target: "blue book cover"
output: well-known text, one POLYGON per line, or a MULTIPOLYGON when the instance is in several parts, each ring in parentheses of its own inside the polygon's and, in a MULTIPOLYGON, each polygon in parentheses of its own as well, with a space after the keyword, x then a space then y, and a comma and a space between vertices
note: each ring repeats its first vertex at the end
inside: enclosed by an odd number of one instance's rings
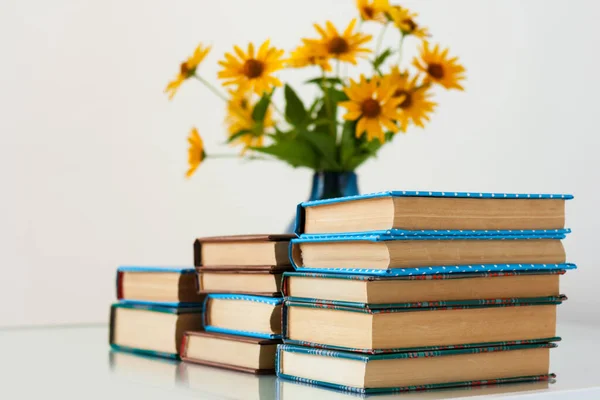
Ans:
POLYGON ((116 283, 117 300, 124 303, 159 305, 169 307, 201 307, 205 296, 199 293, 195 268, 187 266, 121 266, 117 268, 116 283), (172 294, 165 294, 163 299, 157 298, 157 283, 165 284, 166 293, 171 290, 172 294), (128 287, 131 283, 134 295, 129 294, 128 287), (130 283, 127 277, 138 276, 130 283), (174 285, 170 289, 169 285, 174 285), (147 291, 147 295, 142 294, 147 291))
MULTIPOLYGON (((532 375, 512 374, 503 366, 504 370, 491 377, 486 374, 494 374, 493 359, 489 353, 519 351, 519 355, 526 354, 530 357, 537 357, 544 362, 545 350, 556 347, 556 343, 540 342, 530 342, 528 343, 510 343, 481 347, 473 347, 443 350, 416 351, 369 355, 283 344, 278 346, 276 357, 276 373, 279 378, 326 388, 365 395, 374 394, 406 392, 456 387, 490 385, 504 383, 536 381, 545 381, 553 379, 557 376, 547 372, 547 364, 531 367, 532 375), (448 376, 458 374, 452 373, 437 372, 439 381, 435 381, 436 377, 429 378, 429 373, 416 377, 407 370, 403 374, 402 369, 420 368, 430 361, 432 366, 439 363, 435 360, 440 357, 449 357, 440 362, 449 365, 455 365, 454 371, 459 371, 470 380, 454 380, 448 376), (371 363, 377 363, 382 369, 382 362, 389 361, 390 368, 394 368, 394 380, 398 385, 380 387, 379 383, 369 387, 369 382, 364 383, 369 373, 371 363), (288 363, 293 364, 293 355, 301 355, 304 363, 325 364, 325 368, 307 372, 305 376, 298 376, 305 371, 296 366, 297 375, 286 373, 288 363), (340 378, 336 368, 344 366, 343 360, 349 360, 348 367, 362 377, 361 382, 354 383, 347 375, 340 378), (469 355, 469 365, 464 364, 463 369, 464 355, 469 355), (396 364, 390 360, 405 360, 396 364), (331 358, 336 358, 335 363, 327 360, 331 358), (402 381, 411 383, 403 386, 402 381), (305 358, 310 356, 310 361, 305 358), (416 384, 415 380, 421 382, 416 384)), ((516 352, 513 362, 518 363, 520 359, 516 352)), ((504 359, 511 358, 508 353, 504 359)))
MULTIPOLYGON (((376 275, 420 275, 483 272, 528 271, 542 271, 564 269, 574 269, 575 265, 568 263, 560 263, 564 258, 564 250, 559 242, 547 242, 540 246, 540 239, 557 241, 558 237, 541 236, 531 234, 527 236, 484 236, 480 235, 467 238, 460 236, 394 236, 373 233, 360 235, 304 235, 291 241, 289 249, 289 257, 292 265, 296 271, 334 273, 342 273, 376 275), (336 263, 334 267, 314 265, 314 260, 308 264, 304 262, 301 244, 325 244, 339 247, 345 245, 348 249, 348 243, 366 243, 395 242, 412 242, 406 244, 416 248, 404 251, 419 254, 430 252, 429 248, 436 242, 442 242, 439 247, 444 247, 449 255, 444 257, 445 262, 451 256, 455 257, 457 262, 463 262, 459 265, 437 264, 430 254, 426 260, 413 259, 411 262, 420 266, 399 268, 394 266, 385 268, 373 265, 368 268, 356 267, 357 261, 354 257, 346 257, 347 260, 336 263), (531 263, 521 259, 519 263, 502 263, 507 254, 523 254, 523 240, 535 240, 534 245, 543 247, 541 251, 547 255, 550 251, 546 246, 554 243, 551 251, 557 255, 552 261, 557 263, 531 263), (472 249, 471 240, 480 244, 484 242, 494 242, 494 248, 501 246, 503 251, 496 250, 496 260, 490 254, 487 259, 491 261, 484 264, 471 264, 463 256, 457 257, 462 254, 465 247, 465 239, 469 239, 469 249, 472 249), (510 246, 516 240, 520 246, 510 246), (420 246, 412 246, 412 244, 423 244, 420 246), (425 264, 431 262, 427 265, 420 265, 416 262, 425 264)), ((326 263, 331 265, 333 254, 346 254, 340 251, 336 253, 331 252, 326 263)), ((526 254, 531 257, 530 253, 535 250, 528 248, 526 254)), ((388 245, 388 250, 391 264, 392 255, 388 245)), ((321 246, 312 246, 318 250, 321 246)), ((480 257, 474 259, 478 261, 480 257)))
POLYGON ((564 201, 574 198, 569 194, 532 194, 422 191, 385 191, 369 194, 304 202, 298 205, 295 227, 296 234, 361 234, 367 232, 394 235, 433 236, 444 235, 501 235, 506 233, 527 235, 534 230, 538 236, 546 231, 550 234, 558 229, 558 236, 564 235, 564 201), (394 199, 413 199, 416 198, 426 199, 426 204, 417 203, 403 204, 399 200, 397 205, 394 199), (395 218, 396 207, 401 207, 407 218, 395 218), (349 211, 347 205, 351 203, 369 206, 349 211), (343 210, 342 214, 330 213, 331 205, 343 210), (431 202, 435 199, 443 199, 442 203, 437 202, 437 207, 431 202), (469 209, 474 203, 480 204, 475 211, 469 209), (318 215, 307 216, 307 210, 318 215), (367 217, 376 217, 374 221, 369 221, 367 217), (523 204, 532 201, 527 207, 523 208, 523 204), (310 229, 306 229, 307 222, 311 223, 310 229), (497 200, 510 200, 499 204, 497 200), (386 199, 392 200, 383 204, 386 199), (359 214, 360 218, 352 217, 359 214), (546 200, 554 202, 540 202, 546 200))
MULTIPOLYGON (((203 308, 204 315, 203 324, 204 330, 208 332, 247 336, 256 338, 269 339, 281 339, 282 335, 280 326, 282 305, 284 300, 280 297, 271 297, 250 295, 234 294, 208 294, 205 300, 203 308), (235 325, 219 326, 212 323, 211 302, 220 300, 238 302, 240 307, 254 304, 267 306, 271 308, 270 321, 262 321, 250 318, 250 323, 252 327, 243 325, 249 321, 236 321, 235 325), (255 326, 270 325, 270 330, 257 330, 255 326), (280 323, 272 323, 276 321, 280 323)), ((264 316, 264 312, 259 313, 264 316)))
POLYGON ((373 308, 366 305, 359 307, 337 302, 301 302, 286 300, 282 312, 282 331, 284 343, 334 350, 348 351, 358 353, 377 354, 403 351, 438 350, 471 346, 478 347, 506 342, 536 340, 545 342, 559 340, 555 335, 556 307, 568 298, 563 295, 529 299, 524 298, 485 300, 476 300, 467 304, 456 305, 453 301, 410 303, 398 305, 394 308, 373 308), (401 328, 397 337, 387 339, 378 345, 374 341, 373 337, 384 322, 401 328), (450 332, 435 340, 436 346, 428 346, 433 339, 426 336, 430 331, 433 335, 453 325, 455 339, 449 339, 450 332), (295 330, 301 332, 292 336, 289 327, 292 322, 290 316, 291 307, 299 310, 295 314, 296 324, 305 324, 295 330), (536 325, 535 329, 536 333, 532 336, 532 327, 526 324, 539 312, 542 325, 536 325), (487 329, 496 329, 495 337, 502 341, 491 341, 477 340, 472 338, 488 338, 487 329), (334 340, 325 334, 332 330, 347 333, 334 340), (515 325, 508 330, 502 321, 508 314, 515 325), (306 329, 308 325, 320 326, 320 331, 310 331, 306 329), (306 313, 306 309, 314 309, 318 313, 306 313), (420 327, 421 322, 428 324, 426 329, 420 327), (348 313, 357 314, 356 318, 348 313), (415 345, 404 345, 409 342, 415 345))
MULTIPOLYGON (((146 311, 157 313, 176 315, 177 316, 189 314, 197 316, 199 329, 201 325, 201 321, 202 307, 195 306, 181 307, 167 306, 160 304, 126 302, 112 304, 110 311, 109 328, 109 344, 113 350, 123 351, 141 355, 174 359, 179 359, 178 355, 179 343, 182 339, 183 333, 179 327, 173 329, 173 336, 174 350, 170 352, 156 350, 156 349, 136 347, 117 343, 115 330, 116 326, 117 313, 119 309, 124 309, 146 311)), ((151 329, 144 334, 153 334, 151 329)), ((148 329, 148 327, 143 328, 148 329)))
POLYGON ((308 303, 327 304, 359 308, 374 309, 431 307, 525 302, 530 303, 551 301, 558 290, 558 277, 567 271, 563 269, 543 271, 511 271, 495 273, 485 272, 457 274, 420 275, 402 276, 374 276, 355 274, 318 273, 304 272, 285 272, 282 281, 282 293, 286 301, 308 303), (314 289, 318 282, 325 280, 330 281, 339 289, 335 294, 329 293, 313 297, 322 292, 321 287, 325 287, 324 283, 314 289), (299 293, 295 292, 289 282, 294 279, 304 283, 299 293), (346 286, 346 291, 339 290, 344 281, 351 281, 364 283, 359 286, 352 284, 346 286), (537 285, 536 292, 532 294, 530 287, 531 283, 542 280, 541 285, 537 285), (379 291, 382 287, 379 282, 388 282, 385 291, 390 296, 385 296, 379 291), (408 294, 406 288, 413 286, 415 281, 418 289, 408 294), (370 301, 372 292, 377 292, 374 301, 370 301), (404 302, 388 302, 392 300, 403 299, 404 302), (457 299, 453 293, 460 293, 461 297, 457 299), (431 282, 432 285, 424 286, 424 282, 431 282), (503 278, 510 278, 512 280, 503 282, 503 278), (308 290, 313 290, 313 295, 309 296, 308 290), (494 298, 500 293, 502 293, 502 298, 494 298), (398 282, 398 285, 391 286, 391 282, 398 282), (455 289, 457 283, 461 289, 455 289), (552 276, 556 279, 545 279, 552 276), (469 289, 463 290, 467 284, 469 289))

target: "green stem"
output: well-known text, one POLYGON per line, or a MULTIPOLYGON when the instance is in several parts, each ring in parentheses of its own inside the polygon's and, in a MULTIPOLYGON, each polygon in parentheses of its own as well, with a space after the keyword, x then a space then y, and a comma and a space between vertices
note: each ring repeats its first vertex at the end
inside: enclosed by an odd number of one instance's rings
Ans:
POLYGON ((228 100, 226 96, 221 93, 221 92, 205 79, 198 75, 194 74, 193 77, 194 77, 203 84, 210 90, 218 97, 223 100, 223 101, 228 102, 228 100))
MULTIPOLYGON (((333 115, 333 110, 331 109, 331 105, 329 101, 329 97, 328 95, 329 91, 329 87, 326 87, 326 75, 324 70, 323 69, 322 76, 322 84, 321 86, 324 93, 324 98, 327 115, 330 120, 334 120, 333 115)), ((336 137, 336 127, 332 124, 330 124, 331 130, 331 134, 336 137)), ((338 62, 337 66, 338 64, 339 66, 339 60, 338 62)))
POLYGON ((402 53, 404 40, 406 36, 404 33, 401 36, 401 37, 398 49, 399 56, 398 59, 398 65, 400 65, 402 61, 403 51, 402 53))
POLYGON ((388 26, 387 22, 382 29, 378 37, 376 46, 375 51, 375 59, 378 57, 382 44, 384 36, 388 26))
POLYGON ((268 158, 261 157, 255 156, 245 156, 238 154, 207 154, 206 157, 207 158, 225 159, 232 158, 240 158, 250 160, 259 160, 272 161, 272 159, 268 158))

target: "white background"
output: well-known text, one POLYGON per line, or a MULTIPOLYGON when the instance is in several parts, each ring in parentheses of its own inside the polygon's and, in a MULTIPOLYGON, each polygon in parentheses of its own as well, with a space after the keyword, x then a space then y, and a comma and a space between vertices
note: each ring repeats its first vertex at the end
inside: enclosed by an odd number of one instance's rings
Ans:
MULTIPOLYGON (((310 23, 331 19, 338 26, 345 25, 355 13, 353 0, 231 0, 207 1, 111 0, 79 1, 3 0, 0 10, 0 177, 2 184, 0 238, 2 261, 0 284, 0 326, 104 322, 113 297, 115 268, 121 264, 154 265, 191 265, 193 238, 205 235, 280 231, 291 219, 297 203, 308 196, 311 172, 270 162, 206 161, 190 181, 184 180, 187 152, 186 135, 192 124, 199 127, 209 151, 236 152, 224 145, 223 104, 195 82, 187 83, 171 103, 161 91, 199 41, 215 46, 200 70, 205 77, 215 81, 218 59, 234 45, 271 38, 274 45, 291 50, 303 36, 315 36, 310 23)), ((449 46, 468 69, 467 92, 439 93, 440 108, 425 131, 411 129, 359 170, 362 193, 389 189, 574 193, 577 199, 568 203, 568 224, 575 232, 565 241, 569 258, 581 268, 564 276, 562 289, 571 299, 560 307, 560 319, 599 319, 597 289, 600 276, 597 253, 599 175, 597 118, 599 85, 598 62, 600 7, 595 1, 438 0, 402 2, 421 14, 419 22, 430 27, 435 40, 449 46)), ((281 77, 299 85, 310 72, 285 71, 281 77)), ((414 54, 415 41, 407 41, 406 61, 414 54)), ((307 100, 314 93, 306 86, 298 91, 307 100)), ((389 34, 385 42, 394 45, 398 37, 389 34)))

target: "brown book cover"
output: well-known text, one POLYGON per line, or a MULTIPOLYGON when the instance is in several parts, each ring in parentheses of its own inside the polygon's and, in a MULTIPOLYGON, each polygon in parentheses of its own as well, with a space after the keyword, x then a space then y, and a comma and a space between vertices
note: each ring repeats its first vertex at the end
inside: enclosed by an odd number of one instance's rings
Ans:
POLYGON ((272 241, 276 242, 281 241, 289 241, 297 236, 293 234, 256 234, 252 235, 239 235, 219 236, 199 238, 194 241, 194 265, 197 267, 202 267, 202 243, 227 242, 268 242, 272 241))
POLYGON ((282 344, 282 340, 278 339, 264 339, 241 336, 216 333, 192 331, 189 331, 184 333, 183 339, 181 344, 180 355, 181 359, 185 361, 208 366, 222 368, 232 370, 260 375, 272 374, 276 373, 274 369, 255 369, 228 364, 187 357, 187 352, 189 340, 187 339, 191 336, 200 336, 216 338, 226 340, 242 342, 260 345, 265 345, 282 344))
POLYGON ((210 266, 196 267, 196 286, 199 294, 221 293, 238 294, 244 294, 264 296, 275 297, 279 297, 283 294, 279 291, 273 292, 231 291, 233 290, 226 291, 222 290, 216 291, 205 290, 202 286, 202 274, 206 272, 218 274, 231 274, 254 275, 260 274, 271 275, 283 274, 283 272, 294 270, 292 266, 271 266, 265 265, 263 266, 230 266, 224 267, 210 266))

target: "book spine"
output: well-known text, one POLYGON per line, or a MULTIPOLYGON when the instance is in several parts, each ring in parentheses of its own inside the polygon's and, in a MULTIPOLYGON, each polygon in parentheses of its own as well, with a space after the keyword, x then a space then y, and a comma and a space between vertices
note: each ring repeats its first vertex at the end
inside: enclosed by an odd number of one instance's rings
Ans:
POLYGON ((202 256, 202 244, 200 240, 195 240, 193 247, 194 249, 194 266, 197 267, 201 267, 202 265, 202 259, 201 254, 202 256))
POLYGON ((116 283, 116 292, 117 300, 122 300, 123 298, 123 279, 124 273, 123 271, 119 271, 117 272, 116 283))
POLYGON ((187 351, 189 335, 185 332, 182 337, 182 338, 179 350, 179 354, 181 358, 186 357, 187 355, 187 351))
POLYGON ((297 209, 295 223, 294 232, 296 235, 300 235, 304 232, 305 216, 305 210, 302 204, 298 204, 297 209))

